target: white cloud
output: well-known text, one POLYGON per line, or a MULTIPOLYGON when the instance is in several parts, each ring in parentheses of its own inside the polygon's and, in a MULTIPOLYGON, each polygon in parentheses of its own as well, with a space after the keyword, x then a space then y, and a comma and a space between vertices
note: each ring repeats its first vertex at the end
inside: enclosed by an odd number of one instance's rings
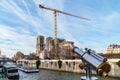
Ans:
POLYGON ((0 47, 2 49, 3 53, 4 54, 8 56, 9 54, 10 56, 8 57, 12 57, 15 53, 12 53, 19 50, 19 51, 23 51, 26 55, 27 54, 30 52, 35 52, 35 45, 36 37, 34 36, 32 36, 28 33, 31 33, 27 30, 22 30, 21 28, 21 32, 24 32, 24 34, 21 34, 17 32, 18 30, 14 28, 8 27, 10 26, 0 25, 0 36, 1 34, 0 39, 2 41, 4 41, 0 43, 1 44, 0 47), (10 40, 10 43, 9 43, 5 40, 10 40))
MULTIPOLYGON (((24 2, 24 4, 26 8, 28 13, 25 13, 20 6, 16 5, 18 4, 16 3, 12 0, 9 1, 1 1, 0 5, 8 14, 9 16, 9 13, 16 15, 20 20, 19 20, 21 23, 24 22, 24 25, 22 26, 16 26, 6 25, 8 24, 4 25, 5 24, 0 25, 0 35, 3 35, 1 36, 0 37, 1 41, 5 42, 3 43, 1 43, 0 47, 1 47, 3 54, 8 55, 6 56, 12 57, 15 53, 15 52, 19 50, 25 52, 23 53, 28 54, 30 52, 35 52, 36 38, 36 36, 32 36, 31 34, 35 34, 29 31, 31 30, 35 30, 34 31, 41 35, 46 34, 46 32, 50 33, 49 29, 51 29, 51 27, 47 29, 46 30, 46 26, 42 26, 46 24, 41 23, 44 22, 40 19, 39 15, 38 17, 36 16, 32 16, 29 10, 29 6, 28 8, 27 3, 24 2), (29 25, 31 25, 29 29, 29 30, 27 30, 29 25), (10 40, 11 42, 6 41, 4 40, 10 40)), ((48 19, 49 17, 50 16, 46 17, 50 22, 52 20, 48 19)), ((5 18, 8 19, 10 18, 5 18)), ((52 32, 51 35, 53 32, 52 30, 52 32)))

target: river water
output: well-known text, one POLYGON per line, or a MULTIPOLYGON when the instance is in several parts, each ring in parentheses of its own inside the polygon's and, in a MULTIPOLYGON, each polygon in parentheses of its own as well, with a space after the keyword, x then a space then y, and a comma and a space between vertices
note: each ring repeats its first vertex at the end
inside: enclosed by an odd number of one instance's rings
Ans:
POLYGON ((80 80, 80 75, 78 74, 65 72, 55 71, 47 70, 43 70, 41 69, 39 73, 25 73, 20 71, 19 74, 20 72, 20 79, 18 80, 80 80))
MULTIPOLYGON (((40 72, 38 73, 26 73, 19 71, 20 75, 20 79, 18 80, 80 80, 80 76, 82 76, 82 74, 74 73, 65 72, 57 71, 46 70, 40 69, 40 72)), ((113 77, 103 78, 99 77, 99 80, 120 80, 120 78, 118 77, 113 77)))

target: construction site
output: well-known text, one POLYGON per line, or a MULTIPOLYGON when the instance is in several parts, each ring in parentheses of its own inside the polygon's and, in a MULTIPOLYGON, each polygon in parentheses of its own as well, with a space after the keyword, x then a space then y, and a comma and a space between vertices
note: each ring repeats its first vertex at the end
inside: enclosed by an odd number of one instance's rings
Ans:
POLYGON ((67 41, 64 39, 57 38, 58 43, 57 48, 57 55, 55 52, 54 39, 51 37, 47 37, 45 41, 45 39, 44 36, 39 36, 37 37, 36 50, 36 56, 37 56, 41 59, 60 59, 58 58, 63 59, 74 59, 76 55, 73 53, 72 49, 74 45, 74 42, 70 41, 67 41))
POLYGON ((52 11, 54 16, 54 38, 50 37, 47 37, 46 40, 46 45, 44 42, 44 36, 39 36, 37 37, 36 50, 36 56, 38 56, 43 59, 46 58, 55 59, 60 59, 58 58, 67 59, 71 59, 75 58, 75 54, 73 54, 72 49, 73 45, 74 47, 74 42, 70 41, 66 41, 65 39, 61 39, 57 38, 57 33, 58 35, 57 30, 57 13, 63 14, 66 15, 77 18, 89 21, 91 20, 83 17, 82 17, 74 15, 70 13, 65 12, 55 9, 43 6, 44 5, 39 4, 39 8, 47 10, 52 11), (45 57, 43 58, 43 57, 44 54, 44 56, 45 57))

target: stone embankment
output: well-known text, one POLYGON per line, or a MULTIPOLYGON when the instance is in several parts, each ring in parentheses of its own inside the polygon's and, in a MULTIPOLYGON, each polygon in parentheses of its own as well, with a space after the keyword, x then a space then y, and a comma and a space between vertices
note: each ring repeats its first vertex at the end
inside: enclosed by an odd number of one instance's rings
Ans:
MULTIPOLYGON (((62 64, 61 68, 59 68, 58 61, 59 60, 41 60, 41 63, 39 67, 43 69, 47 69, 51 70, 62 71, 72 72, 81 73, 85 73, 85 71, 79 68, 79 65, 82 63, 81 60, 62 60, 62 64)), ((120 59, 109 59, 108 62, 109 62, 111 66, 111 70, 109 74, 111 76, 120 76, 120 69, 116 64, 116 62, 120 60, 120 59)), ((36 65, 36 60, 18 60, 17 63, 18 64, 26 65, 30 67, 35 67, 36 65)), ((95 73, 94 71, 93 73, 95 73)))

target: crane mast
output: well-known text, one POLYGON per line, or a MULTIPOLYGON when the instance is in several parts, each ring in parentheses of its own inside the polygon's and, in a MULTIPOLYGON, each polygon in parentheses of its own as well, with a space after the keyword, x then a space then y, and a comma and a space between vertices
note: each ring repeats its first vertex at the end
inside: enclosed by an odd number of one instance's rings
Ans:
POLYGON ((57 55, 58 51, 58 46, 57 33, 57 21, 56 10, 54 10, 54 41, 55 53, 55 57, 58 57, 58 53, 57 55))
POLYGON ((82 19, 90 21, 91 20, 83 17, 78 16, 65 12, 58 10, 46 7, 42 6, 44 5, 39 4, 39 8, 42 8, 48 10, 53 11, 54 17, 54 41, 55 53, 55 57, 58 58, 58 46, 57 33, 57 13, 59 13, 71 16, 82 19))

